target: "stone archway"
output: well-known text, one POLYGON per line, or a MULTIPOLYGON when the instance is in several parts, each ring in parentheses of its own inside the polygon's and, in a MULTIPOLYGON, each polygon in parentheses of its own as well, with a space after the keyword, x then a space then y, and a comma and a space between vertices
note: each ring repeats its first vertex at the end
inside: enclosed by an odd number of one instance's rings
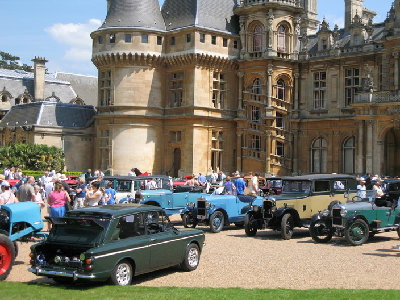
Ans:
POLYGON ((386 133, 384 141, 384 175, 389 176, 400 176, 400 128, 390 128, 386 133))

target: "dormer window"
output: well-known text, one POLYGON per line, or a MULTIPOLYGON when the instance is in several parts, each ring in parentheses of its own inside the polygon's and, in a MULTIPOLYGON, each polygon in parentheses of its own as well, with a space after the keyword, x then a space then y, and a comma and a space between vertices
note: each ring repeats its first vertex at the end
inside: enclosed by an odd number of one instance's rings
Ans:
POLYGON ((114 34, 110 34, 109 37, 109 42, 110 44, 114 44, 116 41, 116 35, 114 34))
POLYGON ((324 39, 321 41, 322 47, 323 50, 327 50, 328 48, 328 44, 326 39, 324 39))

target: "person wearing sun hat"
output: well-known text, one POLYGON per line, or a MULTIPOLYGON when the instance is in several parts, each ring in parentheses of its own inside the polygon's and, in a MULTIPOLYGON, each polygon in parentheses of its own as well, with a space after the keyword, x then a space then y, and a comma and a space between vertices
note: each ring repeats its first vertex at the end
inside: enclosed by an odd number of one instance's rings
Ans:
POLYGON ((0 205, 10 204, 18 202, 18 201, 14 194, 10 189, 10 183, 5 180, 3 180, 1 184, 1 188, 2 192, 0 195, 0 205))

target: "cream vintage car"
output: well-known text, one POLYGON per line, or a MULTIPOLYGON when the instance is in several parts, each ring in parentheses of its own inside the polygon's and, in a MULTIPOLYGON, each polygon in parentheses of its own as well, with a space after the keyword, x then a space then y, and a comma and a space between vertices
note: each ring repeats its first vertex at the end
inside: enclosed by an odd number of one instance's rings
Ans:
POLYGON ((247 214, 245 218, 245 231, 248 236, 254 236, 259 229, 271 229, 280 231, 283 239, 291 239, 294 227, 304 227, 309 228, 312 216, 339 202, 344 201, 348 191, 356 189, 357 182, 354 176, 343 174, 313 174, 304 176, 282 177, 282 194, 271 197, 267 197, 263 202, 262 206, 252 206, 252 208, 247 214))

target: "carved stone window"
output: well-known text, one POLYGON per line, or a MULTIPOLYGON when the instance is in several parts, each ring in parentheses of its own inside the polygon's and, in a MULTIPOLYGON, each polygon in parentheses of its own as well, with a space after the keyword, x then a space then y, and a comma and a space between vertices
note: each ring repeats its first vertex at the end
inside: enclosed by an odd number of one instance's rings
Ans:
POLYGON ((262 51, 263 43, 263 34, 264 30, 263 26, 259 25, 256 25, 253 31, 253 47, 252 51, 255 52, 260 52, 262 51))

